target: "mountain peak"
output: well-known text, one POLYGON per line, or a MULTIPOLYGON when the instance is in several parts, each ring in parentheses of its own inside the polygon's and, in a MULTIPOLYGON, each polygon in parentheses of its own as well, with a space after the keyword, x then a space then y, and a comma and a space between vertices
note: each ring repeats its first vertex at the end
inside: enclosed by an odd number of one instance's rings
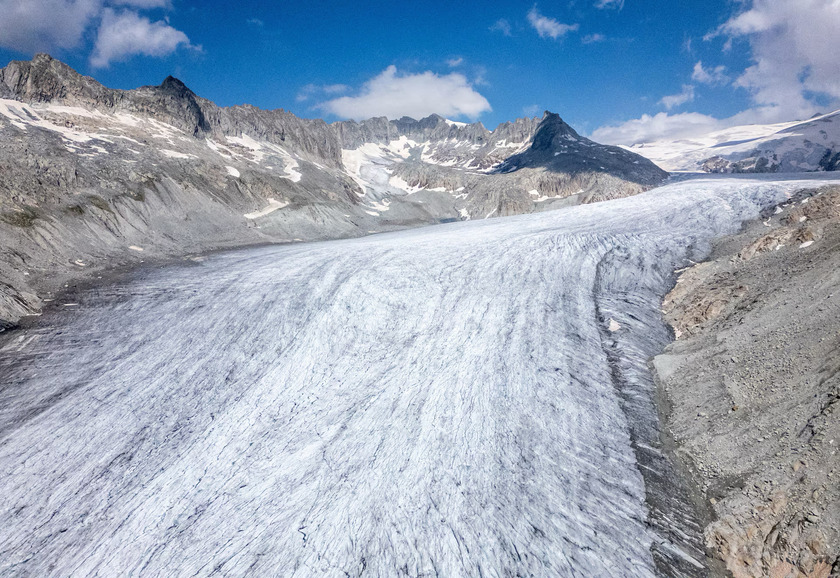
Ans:
POLYGON ((32 64, 43 63, 47 63, 51 62, 55 59, 50 55, 46 53, 36 53, 32 59, 32 64))
POLYGON ((47 102, 57 100, 74 102, 85 102, 93 99, 107 90, 94 79, 82 75, 69 66, 45 53, 38 53, 29 61, 12 61, 4 68, 0 69, 0 83, 4 84, 13 97, 26 101, 47 102))
POLYGON ((169 75, 164 80, 158 88, 164 92, 178 96, 195 95, 181 80, 169 75))
POLYGON ((532 148, 537 151, 546 150, 552 150, 556 148, 561 140, 579 140, 581 137, 571 126, 564 122, 558 114, 546 111, 538 127, 534 137, 532 148))

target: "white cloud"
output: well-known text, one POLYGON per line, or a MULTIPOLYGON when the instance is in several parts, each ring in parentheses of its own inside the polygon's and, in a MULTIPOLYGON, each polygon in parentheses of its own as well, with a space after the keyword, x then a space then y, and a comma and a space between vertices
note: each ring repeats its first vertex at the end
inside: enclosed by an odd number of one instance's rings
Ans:
MULTIPOLYGON (((806 118, 827 107, 840 108, 840 60, 836 56, 840 51, 840 0, 738 0, 740 11, 715 31, 703 37, 706 42, 722 35, 726 39, 722 48, 723 52, 734 50, 743 39, 747 41, 753 63, 735 81, 736 86, 750 90, 753 106, 731 117, 720 119, 697 113, 669 114, 664 112, 597 129, 592 136, 595 140, 617 144, 627 144, 694 137, 714 130, 748 124, 765 124, 806 118)), ((723 65, 707 69, 701 62, 695 63, 691 79, 700 84, 724 84, 730 81, 723 65)), ((691 85, 686 85, 680 94, 663 98, 661 103, 671 107, 691 101, 694 89, 691 85)))
POLYGON ((110 0, 109 3, 115 5, 129 6, 141 9, 162 8, 168 8, 172 6, 170 0, 110 0))
POLYGON ((530 24, 537 32, 542 39, 548 37, 555 39, 565 36, 569 32, 575 31, 580 27, 577 23, 572 25, 561 23, 555 19, 544 16, 539 13, 535 5, 528 13, 527 17, 530 24))
POLYGON ((498 19, 488 30, 501 32, 505 36, 512 36, 512 28, 510 23, 505 19, 498 19))
POLYGON ((343 84, 321 85, 310 83, 301 88, 296 97, 296 102, 303 102, 308 100, 318 94, 335 95, 345 93, 349 91, 350 87, 343 84))
POLYGON ((707 69, 703 66, 702 61, 698 61, 695 65, 693 70, 692 77, 693 80, 702 84, 724 84, 730 80, 725 73, 725 66, 721 65, 716 67, 707 69))
POLYGON ((185 34, 162 22, 151 23, 148 19, 139 15, 135 10, 171 9, 171 0, 0 0, 0 46, 24 53, 47 52, 77 48, 82 42, 87 30, 98 26, 98 34, 91 61, 94 66, 101 67, 112 61, 135 53, 159 56, 170 53, 169 45, 190 44, 185 34), (118 14, 109 6, 120 6, 128 8, 118 14))
POLYGON ((481 65, 477 65, 473 67, 474 77, 472 84, 475 86, 490 86, 490 82, 486 80, 487 72, 487 68, 481 65))
POLYGON ((118 13, 111 9, 105 9, 103 15, 93 53, 90 59, 91 65, 99 68, 108 66, 111 62, 121 60, 136 54, 160 57, 172 53, 180 46, 192 47, 186 34, 161 21, 152 23, 149 19, 134 12, 122 12, 118 13))
POLYGON ((0 0, 0 46, 21 52, 32 53, 38 51, 48 51, 73 48, 79 44, 86 29, 101 10, 100 0, 42 0, 38 1, 28 0, 0 0))
POLYGON ((348 91, 350 87, 344 84, 333 84, 331 85, 324 85, 322 88, 325 93, 331 95, 344 93, 348 91))
POLYGON ((710 132, 736 126, 756 124, 769 124, 779 122, 778 110, 774 107, 755 107, 722 119, 694 112, 670 115, 664 111, 653 116, 647 115, 622 123, 601 127, 592 133, 592 138, 599 142, 628 145, 663 140, 676 140, 701 136, 710 132))
POLYGON ((619 10, 623 9, 624 4, 624 0, 596 0, 595 7, 599 9, 603 9, 614 8, 619 10))
POLYGON ((451 58, 446 61, 447 65, 453 68, 460 66, 464 61, 463 57, 458 57, 454 58, 451 58))
POLYGON ((677 107, 694 100, 695 96, 695 90, 693 85, 683 85, 682 90, 680 93, 663 97, 659 102, 668 110, 677 107))
POLYGON ((473 88, 463 75, 456 73, 441 76, 428 71, 417 74, 399 74, 396 67, 392 65, 380 74, 366 82, 357 96, 345 96, 322 103, 319 108, 342 118, 364 119, 379 116, 385 116, 393 119, 405 116, 420 118, 436 113, 448 117, 463 116, 476 119, 481 113, 491 110, 489 102, 473 88))
POLYGON ((542 107, 537 104, 527 106, 523 107, 522 111, 524 115, 528 117, 532 117, 538 115, 542 107))
POLYGON ((581 40, 583 44, 591 44, 601 42, 607 39, 603 34, 597 33, 593 33, 595 34, 591 34, 584 36, 581 40))
POLYGON ((300 89, 296 97, 296 102, 303 102, 307 100, 312 97, 312 95, 318 92, 319 88, 316 84, 307 84, 300 89))
POLYGON ((596 142, 629 145, 666 139, 671 140, 696 136, 720 129, 729 124, 709 116, 697 113, 685 113, 673 115, 662 112, 653 116, 647 115, 620 124, 601 127, 594 131, 591 136, 596 142))
POLYGON ((747 8, 726 22, 714 35, 728 35, 728 42, 743 37, 749 41, 753 63, 736 81, 737 85, 750 90, 755 105, 764 109, 764 114, 776 114, 779 119, 804 118, 819 110, 818 100, 840 103, 840 61, 837 57, 840 47, 840 0, 751 0, 742 4, 747 8))

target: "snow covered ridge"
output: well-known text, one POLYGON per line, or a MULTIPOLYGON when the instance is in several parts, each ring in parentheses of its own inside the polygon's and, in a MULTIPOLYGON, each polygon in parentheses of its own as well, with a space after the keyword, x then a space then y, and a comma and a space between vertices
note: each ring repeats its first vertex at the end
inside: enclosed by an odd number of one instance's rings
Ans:
MULTIPOLYGON (((109 154, 108 145, 113 145, 117 139, 130 143, 135 147, 147 147, 150 139, 155 146, 149 152, 153 154, 159 154, 171 159, 198 160, 198 156, 182 150, 194 148, 196 142, 185 135, 182 130, 150 118, 128 114, 104 114, 95 110, 44 103, 27 104, 14 100, 0 99, 0 122, 7 121, 11 126, 24 132, 32 128, 36 128, 53 132, 61 139, 67 151, 82 156, 109 154)), ((218 154, 222 159, 232 159, 265 165, 264 161, 271 153, 281 158, 282 177, 298 182, 302 175, 297 170, 298 164, 294 156, 279 146, 266 142, 261 143, 247 135, 236 137, 226 137, 224 143, 214 142, 211 138, 205 141, 207 148, 218 154), (250 152, 245 154, 232 149, 231 144, 250 152)), ((239 177, 239 170, 229 165, 225 167, 229 174, 239 177)), ((134 154, 141 154, 133 149, 134 154)))
MULTIPOLYGON (((328 125, 322 121, 301 119, 284 111, 264 111, 248 106, 222 108, 194 94, 182 82, 169 76, 162 84, 124 91, 111 90, 46 55, 38 55, 29 62, 12 62, 0 71, 0 98, 0 119, 0 132, 8 133, 10 142, 58 155, 68 178, 66 184, 46 174, 37 180, 45 190, 36 195, 39 203, 94 189, 108 202, 110 196, 101 192, 125 190, 125 181, 148 183, 169 177, 185 186, 205 190, 216 202, 221 201, 239 216, 261 214, 257 227, 283 219, 287 211, 307 206, 331 205, 361 232, 379 229, 368 217, 407 225, 523 213, 635 194, 664 181, 665 173, 641 157, 582 138, 555 114, 506 122, 489 132, 481 123, 466 124, 434 115, 419 120, 375 118, 360 122, 344 121, 328 125), (283 210, 261 213, 269 200, 283 198, 283 210), (119 162, 125 170, 114 170, 119 162)), ((21 189, 8 195, 20 200, 30 189, 21 189)), ((9 151, 10 163, 17 163, 23 155, 9 151)), ((135 199, 148 191, 134 191, 135 199)))
POLYGON ((765 125, 745 125, 712 132, 703 136, 672 141, 660 141, 636 144, 625 148, 651 160, 664 169, 673 172, 771 172, 834 171, 840 169, 840 110, 803 121, 797 121, 765 125))
MULTIPOLYGON (((637 193, 664 180, 665 174, 641 157, 623 158, 620 154, 580 136, 553 114, 503 123, 490 132, 480 123, 466 124, 434 115, 419 120, 375 118, 360 122, 344 121, 328 125, 322 121, 302 119, 281 110, 265 111, 249 106, 222 108, 198 96, 177 79, 168 76, 161 85, 122 91, 108 89, 47 55, 37 55, 30 61, 13 61, 0 74, 0 130, 20 131, 28 139, 40 138, 33 128, 54 133, 60 140, 63 149, 93 164, 104 164, 97 156, 108 155, 129 165, 134 173, 166 174, 175 160, 180 170, 191 168, 198 174, 232 176, 240 188, 260 189, 244 193, 248 205, 240 215, 253 213, 273 196, 302 196, 289 206, 346 199, 359 207, 342 207, 342 214, 380 216, 385 206, 392 206, 390 216, 406 223, 408 215, 396 215, 394 204, 403 204, 411 219, 440 220, 460 219, 467 215, 506 215, 552 208, 554 202, 583 192, 572 204, 637 193), (552 154, 535 163, 512 166, 511 158, 531 155, 538 133, 559 122, 565 133, 552 143, 552 154), (497 178, 495 173, 504 165, 509 176, 497 178), (301 185, 289 190, 280 179, 301 185), (538 190, 538 204, 528 192, 538 190), (515 179, 510 175, 527 166, 515 179)), ((90 170, 99 179, 106 177, 98 166, 90 170)), ((370 230, 370 224, 360 225, 361 230, 370 230)), ((110 182, 99 188, 113 189, 110 182)), ((270 219, 281 218, 276 211, 270 219)))
POLYGON ((667 175, 652 163, 621 148, 601 145, 579 135, 557 115, 549 112, 535 125, 522 122, 506 123, 491 133, 479 125, 457 125, 440 117, 432 116, 420 121, 375 119, 361 123, 340 123, 340 131, 344 142, 357 143, 362 137, 371 140, 342 150, 342 161, 348 173, 364 192, 364 202, 408 199, 433 195, 435 204, 453 204, 461 219, 494 216, 551 208, 559 202, 573 204, 633 194, 660 183, 667 175), (513 211, 507 205, 517 206, 513 211))

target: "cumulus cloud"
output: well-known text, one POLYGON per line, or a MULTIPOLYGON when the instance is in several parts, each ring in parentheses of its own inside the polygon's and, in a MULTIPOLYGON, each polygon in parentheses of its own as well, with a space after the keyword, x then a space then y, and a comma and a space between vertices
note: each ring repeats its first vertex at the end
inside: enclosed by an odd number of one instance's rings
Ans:
POLYGON ((150 56, 164 56, 173 52, 180 46, 192 47, 187 35, 162 21, 152 22, 147 18, 130 11, 118 13, 109 8, 104 10, 93 53, 90 59, 91 65, 98 68, 107 67, 111 62, 122 60, 132 55, 140 54, 150 56))
POLYGON ((113 60, 128 56, 133 47, 134 53, 158 56, 170 53, 166 46, 190 45, 185 34, 162 22, 151 23, 148 19, 139 15, 138 10, 171 9, 171 0, 0 0, 0 46, 24 53, 73 49, 80 46, 89 29, 98 28, 98 34, 91 61, 94 66, 105 66, 113 60), (119 15, 112 7, 123 7, 119 15), (126 34, 126 38, 119 38, 118 34, 126 34))
POLYGON ((624 0, 596 0, 595 7, 599 9, 603 9, 614 8, 619 10, 623 9, 624 4, 624 0))
POLYGON ((455 58, 451 58, 446 61, 448 65, 449 66, 453 68, 460 66, 464 61, 463 57, 457 57, 455 58))
POLYGON ((817 100, 828 101, 834 104, 840 103, 840 60, 836 57, 840 49, 840 3, 836 0, 751 0, 745 4, 745 9, 722 25, 715 34, 727 36, 731 44, 732 39, 744 38, 749 42, 753 64, 736 80, 736 84, 750 91, 756 105, 776 114, 779 119, 801 118, 812 115, 818 108, 817 100))
POLYGON ((695 65, 692 74, 692 78, 693 80, 702 84, 724 84, 730 80, 725 73, 725 66, 721 65, 713 68, 705 68, 702 63, 702 61, 698 61, 695 65))
POLYGON ((697 113, 684 113, 672 115, 662 112, 653 116, 645 114, 641 118, 614 125, 604 126, 594 131, 591 136, 593 140, 604 143, 629 145, 666 139, 673 140, 695 136, 723 128, 727 124, 710 116, 697 113))
POLYGON ((693 85, 683 85, 680 93, 663 97, 659 102, 668 110, 677 107, 694 100, 695 96, 695 89, 693 85))
POLYGON ((555 19, 544 16, 539 13, 535 5, 528 13, 527 17, 530 24, 537 32, 542 39, 548 37, 555 39, 565 36, 569 32, 575 31, 580 27, 577 23, 572 25, 561 23, 555 19))
POLYGON ((488 29, 491 31, 496 31, 500 32, 505 36, 512 36, 512 27, 509 21, 505 19, 499 19, 488 29))
POLYGON ((78 46, 86 29, 101 10, 100 0, 0 0, 0 46, 17 51, 29 53, 73 48, 78 46))
POLYGON ((484 112, 491 110, 489 102, 473 88, 463 75, 456 73, 441 76, 428 71, 417 74, 399 74, 396 67, 392 65, 375 77, 365 83, 358 95, 341 97, 327 101, 319 105, 322 110, 344 118, 363 119, 378 116, 385 116, 392 119, 406 116, 421 118, 435 113, 448 117, 463 116, 474 119, 484 112))
MULTIPOLYGON (((595 140, 617 144, 628 144, 693 137, 723 128, 748 124, 765 124, 805 118, 827 107, 840 107, 840 60, 835 56, 840 50, 840 0, 738 0, 739 11, 716 30, 704 37, 707 41, 724 36, 723 52, 728 52, 738 46, 748 46, 752 63, 735 81, 735 86, 749 90, 752 96, 752 106, 731 117, 720 119, 697 113, 670 114, 664 112, 597 129, 592 135, 595 140)), ((692 70, 692 80, 699 84, 724 84, 731 81, 724 66, 706 68, 699 60, 692 70)), ((686 85, 681 93, 663 98, 661 103, 669 108, 688 102, 693 98, 694 86, 686 85)))

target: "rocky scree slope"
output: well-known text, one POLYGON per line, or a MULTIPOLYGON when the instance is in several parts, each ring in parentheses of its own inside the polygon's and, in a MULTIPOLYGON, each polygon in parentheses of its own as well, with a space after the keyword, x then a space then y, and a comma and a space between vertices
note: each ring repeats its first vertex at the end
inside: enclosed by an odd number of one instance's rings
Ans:
POLYGON ((28 61, 15 61, 0 70, 0 328, 12 325, 22 316, 39 311, 46 299, 74 279, 93 276, 110 267, 247 244, 345 237, 451 220, 523 213, 634 194, 656 185, 668 176, 649 161, 579 138, 573 155, 565 126, 556 115, 504 123, 491 133, 479 123, 467 125, 432 116, 422 120, 374 118, 360 123, 301 119, 283 110, 264 111, 247 105, 224 108, 196 95, 172 76, 159 85, 127 90, 109 89, 45 54, 28 61), (517 155, 531 160, 519 167, 504 163, 517 155), (540 144, 547 139, 551 152, 540 144))
POLYGON ((665 402, 670 407, 664 425, 677 443, 676 455, 686 464, 712 517, 704 533, 709 550, 725 563, 734 578, 772 577, 789 578, 825 578, 840 575, 840 422, 836 419, 840 403, 840 202, 840 186, 800 191, 777 209, 736 236, 719 242, 711 260, 686 269, 664 303, 664 314, 678 339, 654 360, 665 402))

